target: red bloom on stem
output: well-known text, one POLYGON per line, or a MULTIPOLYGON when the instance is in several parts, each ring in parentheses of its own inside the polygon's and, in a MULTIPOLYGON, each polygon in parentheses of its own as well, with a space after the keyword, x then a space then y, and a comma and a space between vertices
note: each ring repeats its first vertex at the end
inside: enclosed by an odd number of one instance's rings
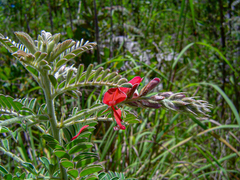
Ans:
POLYGON ((106 104, 112 108, 116 122, 117 122, 118 126, 114 127, 115 130, 119 130, 120 129, 125 130, 125 126, 121 124, 122 119, 121 118, 121 111, 120 109, 116 110, 114 106, 119 103, 123 101, 128 97, 127 94, 131 92, 131 89, 136 89, 139 84, 141 83, 142 79, 142 78, 138 76, 136 77, 135 77, 131 80, 128 82, 131 83, 133 86, 133 88, 127 88, 123 87, 117 88, 110 88, 104 95, 103 99, 103 103, 106 104))
MULTIPOLYGON (((135 77, 127 83, 131 83, 134 87, 134 85, 138 85, 137 86, 141 83, 142 79, 140 76, 137 76, 135 77)), ((120 87, 121 90, 127 94, 131 91, 131 88, 120 87)))
POLYGON ((77 135, 72 138, 71 141, 77 138, 85 128, 86 128, 90 125, 86 125, 82 127, 77 135))

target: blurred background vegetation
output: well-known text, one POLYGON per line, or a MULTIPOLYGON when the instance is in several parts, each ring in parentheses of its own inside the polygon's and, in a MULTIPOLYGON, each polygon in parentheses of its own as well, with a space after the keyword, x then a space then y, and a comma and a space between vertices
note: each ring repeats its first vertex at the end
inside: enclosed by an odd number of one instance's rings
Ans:
MULTIPOLYGON (((135 112, 143 123, 136 125, 130 126, 124 131, 113 131, 113 124, 99 122, 92 137, 95 143, 95 150, 104 164, 106 170, 125 172, 125 175, 141 179, 188 179, 192 178, 201 179, 240 179, 240 158, 233 150, 240 151, 240 124, 239 114, 240 106, 239 102, 240 92, 240 0, 207 0, 203 1, 187 0, 85 0, 0 0, 0 33, 16 41, 13 31, 24 31, 28 33, 35 39, 41 30, 62 34, 62 40, 70 38, 77 40, 83 39, 97 42, 98 46, 94 51, 85 53, 80 57, 69 63, 78 66, 81 62, 86 66, 91 63, 109 68, 113 71, 117 71, 129 80, 137 75, 145 78, 141 86, 156 76, 161 79, 161 84, 158 88, 158 92, 187 92, 189 96, 198 96, 212 104, 213 108, 209 118, 195 118, 191 116, 167 111, 163 109, 154 110, 144 109, 136 109, 135 112), (205 133, 202 124, 213 131, 228 142, 234 149, 229 148, 210 133, 205 133)), ((44 100, 39 98, 39 88, 32 78, 28 76, 27 71, 12 56, 4 47, 0 47, 0 93, 9 95, 15 98, 24 98, 26 94, 32 98, 37 98, 39 102, 44 100)), ((96 88, 83 89, 83 95, 78 101, 70 96, 66 96, 58 100, 59 112, 69 114, 75 105, 83 109, 89 107, 97 100, 102 100, 102 95, 107 89, 96 88)), ((33 134, 38 142, 38 134, 33 134)))

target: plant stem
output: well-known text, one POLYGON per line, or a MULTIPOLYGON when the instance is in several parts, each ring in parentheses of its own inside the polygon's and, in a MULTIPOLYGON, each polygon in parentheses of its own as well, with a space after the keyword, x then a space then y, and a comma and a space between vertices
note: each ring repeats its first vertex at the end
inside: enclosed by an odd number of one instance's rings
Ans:
POLYGON ((5 150, 4 148, 0 147, 0 151, 1 151, 5 154, 13 159, 21 164, 25 163, 25 161, 24 161, 16 155, 12 153, 5 150))
MULTIPOLYGON (((59 129, 57 126, 57 121, 55 112, 54 101, 52 98, 52 90, 50 81, 48 77, 48 73, 46 70, 42 70, 44 71, 41 71, 41 78, 43 86, 43 89, 47 106, 48 113, 50 117, 51 129, 52 134, 55 139, 61 144, 60 133, 59 129)), ((60 165, 61 178, 65 180, 69 179, 67 177, 66 169, 60 165)), ((57 160, 59 162, 59 159, 58 157, 57 160)))

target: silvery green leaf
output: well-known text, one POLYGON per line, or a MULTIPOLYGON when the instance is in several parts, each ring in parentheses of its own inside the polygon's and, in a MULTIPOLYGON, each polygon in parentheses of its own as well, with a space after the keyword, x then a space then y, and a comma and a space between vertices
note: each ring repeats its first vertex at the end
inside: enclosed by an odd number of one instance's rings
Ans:
POLYGON ((87 82, 89 78, 90 74, 91 73, 93 68, 93 64, 90 64, 87 69, 86 71, 85 82, 87 82))
POLYGON ((60 38, 61 34, 59 33, 58 33, 56 34, 52 37, 52 38, 56 45, 60 40, 60 38))
POLYGON ((41 60, 39 64, 40 66, 47 65, 49 63, 45 60, 41 60))
POLYGON ((3 37, 3 35, 1 35, 0 40, 0 44, 4 46, 8 51, 12 53, 18 50, 18 49, 15 44, 14 42, 13 42, 9 39, 3 37))
POLYGON ((120 80, 122 76, 121 75, 117 75, 113 80, 112 83, 116 84, 119 80, 119 78, 120 80))
POLYGON ((71 69, 67 71, 69 72, 67 74, 65 87, 67 87, 69 84, 71 78, 73 74, 73 70, 71 69))
POLYGON ((118 80, 117 84, 120 85, 129 81, 125 78, 120 78, 122 79, 118 80))
POLYGON ((84 65, 82 64, 80 64, 78 68, 76 77, 75 82, 76 85, 78 83, 80 78, 82 74, 84 69, 84 65))
POLYGON ((77 56, 73 53, 69 53, 62 58, 65 58, 69 60, 77 56))
POLYGON ((103 69, 103 67, 99 67, 96 71, 95 73, 94 80, 92 81, 96 81, 96 80, 99 76, 103 69))
POLYGON ((113 72, 109 74, 108 75, 104 80, 110 81, 119 73, 115 72, 113 72))
POLYGON ((64 58, 65 59, 61 59, 57 62, 56 66, 56 70, 54 71, 56 71, 63 65, 68 62, 68 60, 64 58))
POLYGON ((27 33, 23 32, 15 32, 15 34, 22 43, 26 46, 29 51, 33 54, 37 51, 37 49, 33 40, 27 33))
POLYGON ((101 80, 102 82, 106 76, 107 76, 110 71, 111 70, 107 69, 102 73, 101 80))
POLYGON ((41 52, 41 53, 37 59, 36 57, 34 63, 36 63, 36 64, 46 57, 47 55, 47 53, 41 52))
POLYGON ((52 51, 56 43, 54 42, 56 41, 51 41, 47 46, 47 52, 49 55, 52 51))
POLYGON ((35 60, 36 62, 36 58, 37 60, 41 54, 41 51, 37 51, 36 53, 35 51, 34 57, 35 55, 35 60))
POLYGON ((41 67, 44 69, 47 70, 52 70, 51 66, 47 65, 45 65, 41 67))
POLYGON ((132 84, 130 83, 125 83, 121 85, 121 87, 132 88, 132 84))
POLYGON ((54 61, 57 57, 67 49, 74 45, 75 43, 76 42, 71 39, 67 40, 63 41, 65 42, 60 43, 55 47, 51 53, 49 60, 50 62, 54 61))

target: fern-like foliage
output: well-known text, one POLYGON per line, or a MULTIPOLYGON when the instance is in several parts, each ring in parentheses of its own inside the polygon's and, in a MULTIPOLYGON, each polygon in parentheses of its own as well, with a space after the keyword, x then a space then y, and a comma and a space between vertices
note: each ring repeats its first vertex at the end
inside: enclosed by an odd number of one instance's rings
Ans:
POLYGON ((126 178, 124 175, 124 173, 121 173, 109 171, 108 173, 104 172, 99 173, 98 178, 101 180, 113 180, 111 179, 118 180, 137 180, 134 178, 126 178))
POLYGON ((84 72, 84 65, 80 64, 78 68, 75 68, 73 64, 70 68, 65 65, 72 59, 80 55, 85 51, 92 50, 96 43, 92 42, 76 41, 70 39, 60 42, 60 33, 53 35, 50 33, 43 30, 39 36, 37 40, 34 41, 27 33, 23 32, 15 32, 15 34, 22 43, 23 44, 17 43, 8 38, 4 38, 4 36, 0 34, 0 43, 5 47, 11 52, 13 52, 13 55, 18 58, 21 62, 31 74, 42 88, 45 81, 41 79, 43 74, 47 74, 50 81, 52 85, 52 90, 54 99, 58 95, 59 95, 68 91, 72 91, 78 94, 81 94, 78 89, 78 87, 87 86, 113 86, 117 87, 121 86, 126 87, 131 87, 131 84, 126 83, 127 79, 123 78, 115 72, 110 73, 109 69, 104 70, 101 66, 96 70, 91 63, 84 72), (48 73, 45 72, 49 71, 48 73))

